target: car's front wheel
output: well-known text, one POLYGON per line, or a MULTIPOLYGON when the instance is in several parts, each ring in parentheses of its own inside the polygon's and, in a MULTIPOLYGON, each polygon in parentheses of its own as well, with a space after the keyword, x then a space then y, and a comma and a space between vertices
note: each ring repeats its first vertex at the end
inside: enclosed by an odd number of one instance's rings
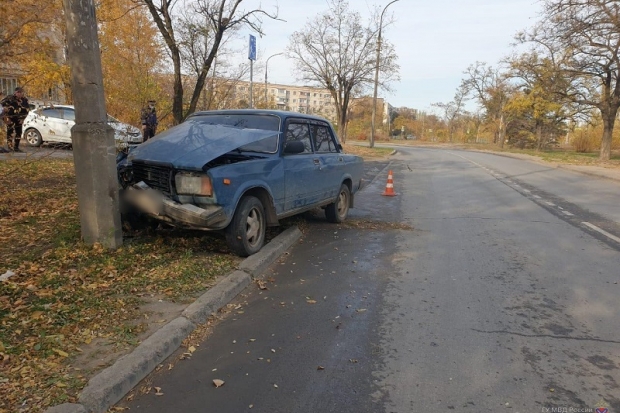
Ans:
POLYGON ((41 146, 43 142, 42 137, 39 131, 33 128, 31 128, 26 130, 25 134, 25 138, 29 145, 37 147, 41 146))
POLYGON ((226 236, 227 242, 232 251, 238 255, 244 257, 251 255, 257 252, 261 249, 265 241, 266 225, 266 219, 263 205, 260 200, 253 196, 244 196, 240 201, 232 220, 226 230, 226 236))
POLYGON ((348 186, 343 183, 340 188, 338 196, 335 202, 330 204, 326 206, 325 210, 325 214, 328 221, 334 223, 340 223, 346 220, 348 214, 351 196, 351 193, 348 186))

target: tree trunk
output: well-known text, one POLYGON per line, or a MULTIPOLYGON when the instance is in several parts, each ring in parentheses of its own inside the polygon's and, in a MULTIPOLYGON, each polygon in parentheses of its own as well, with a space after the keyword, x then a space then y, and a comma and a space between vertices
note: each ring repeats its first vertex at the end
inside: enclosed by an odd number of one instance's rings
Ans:
POLYGON ((341 106, 338 110, 338 131, 340 135, 341 144, 342 143, 346 143, 346 138, 347 138, 346 134, 347 124, 346 108, 343 107, 345 106, 341 106))
POLYGON ((224 31, 221 27, 217 32, 212 46, 209 55, 203 65, 201 72, 198 77, 196 83, 188 111, 184 115, 184 117, 194 112, 195 112, 199 98, 204 88, 206 78, 213 62, 222 40, 224 31))
POLYGON ((498 146, 503 149, 505 138, 505 126, 504 113, 501 113, 500 116, 499 121, 498 142, 498 146))
POLYGON ((537 151, 541 151, 543 146, 542 137, 542 125, 539 121, 538 123, 537 121, 535 129, 536 130, 537 146, 537 151))
POLYGON ((611 155, 611 151, 612 135, 614 127, 615 121, 615 116, 616 110, 613 115, 606 113, 602 113, 604 127, 600 151, 599 160, 606 161, 610 160, 611 155))
POLYGON ((173 93, 174 91, 173 100, 173 104, 172 108, 173 120, 174 125, 180 124, 183 120, 183 86, 182 82, 181 69, 180 56, 177 49, 177 53, 173 53, 174 78, 173 93))

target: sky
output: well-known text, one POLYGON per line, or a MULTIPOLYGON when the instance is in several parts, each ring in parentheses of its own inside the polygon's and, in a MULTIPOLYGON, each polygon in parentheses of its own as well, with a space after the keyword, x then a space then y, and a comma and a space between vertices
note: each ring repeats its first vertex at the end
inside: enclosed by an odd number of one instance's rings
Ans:
MULTIPOLYGON (((394 44, 400 67, 400 80, 391 84, 392 92, 379 91, 379 97, 384 97, 392 106, 399 107, 403 106, 433 113, 432 103, 451 101, 467 67, 479 61, 495 67, 505 57, 512 53, 515 33, 531 28, 539 20, 542 6, 538 0, 399 0, 389 6, 384 15, 384 23, 393 17, 393 23, 382 30, 382 38, 394 44)), ((257 62, 255 67, 261 67, 260 72, 254 71, 254 81, 264 81, 264 62, 270 56, 284 51, 293 32, 299 30, 318 14, 328 10, 327 0, 262 0, 260 4, 264 10, 274 12, 278 7, 278 17, 286 21, 263 20, 263 30, 266 36, 260 37, 249 30, 242 32, 247 40, 249 33, 257 36, 257 62)), ((270 58, 268 68, 268 79, 269 83, 292 84, 301 84, 294 78, 292 61, 281 55, 270 58)), ((349 0, 350 9, 357 10, 366 20, 375 4, 383 9, 391 0, 349 0)))

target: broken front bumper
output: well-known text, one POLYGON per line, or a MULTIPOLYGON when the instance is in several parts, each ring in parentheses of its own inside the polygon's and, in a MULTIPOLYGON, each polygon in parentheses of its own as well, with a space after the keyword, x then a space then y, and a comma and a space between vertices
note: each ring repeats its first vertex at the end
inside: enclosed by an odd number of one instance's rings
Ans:
POLYGON ((205 207, 200 207, 190 204, 183 204, 175 201, 167 197, 160 192, 151 188, 143 182, 125 188, 122 199, 130 205, 136 208, 141 212, 156 218, 176 225, 194 228, 205 229, 221 229, 226 225, 227 218, 222 207, 215 205, 209 205, 205 207))

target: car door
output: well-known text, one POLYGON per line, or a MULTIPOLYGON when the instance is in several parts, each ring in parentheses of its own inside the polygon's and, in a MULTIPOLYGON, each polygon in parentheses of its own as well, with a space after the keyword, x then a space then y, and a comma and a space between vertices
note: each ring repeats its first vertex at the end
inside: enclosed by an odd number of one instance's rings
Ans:
POLYGON ((75 112, 73 108, 63 108, 62 111, 63 121, 60 126, 61 131, 60 132, 63 138, 63 142, 71 143, 71 129, 75 124, 75 112))
POLYGON ((320 162, 315 156, 312 145, 308 121, 292 119, 288 121, 285 127, 284 137, 283 157, 285 188, 285 211, 287 212, 305 208, 319 201, 320 197, 321 175, 322 170, 320 162), (303 151, 299 153, 286 153, 284 150, 288 142, 297 141, 303 143, 303 151))
MULTIPOLYGON (((41 110, 41 124, 40 131, 44 141, 55 142, 67 142, 66 129, 66 122, 63 118, 62 110, 58 108, 46 108, 41 110)), ((70 143, 70 135, 68 138, 70 143)))
POLYGON ((315 150, 315 158, 320 162, 323 177, 321 181, 320 192, 321 200, 328 199, 334 199, 337 195, 341 184, 344 167, 344 158, 340 152, 332 128, 327 124, 319 122, 315 122, 310 125, 311 135, 315 150))

